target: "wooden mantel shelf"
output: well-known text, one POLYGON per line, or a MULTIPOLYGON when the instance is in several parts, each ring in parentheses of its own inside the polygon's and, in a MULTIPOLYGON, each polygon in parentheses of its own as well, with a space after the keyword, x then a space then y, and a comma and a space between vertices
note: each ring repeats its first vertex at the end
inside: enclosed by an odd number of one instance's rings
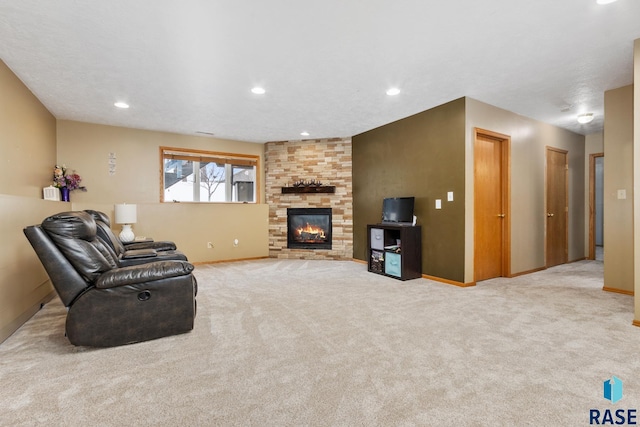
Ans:
POLYGON ((281 187, 281 194, 307 193, 335 193, 335 186, 300 186, 298 187, 281 187))

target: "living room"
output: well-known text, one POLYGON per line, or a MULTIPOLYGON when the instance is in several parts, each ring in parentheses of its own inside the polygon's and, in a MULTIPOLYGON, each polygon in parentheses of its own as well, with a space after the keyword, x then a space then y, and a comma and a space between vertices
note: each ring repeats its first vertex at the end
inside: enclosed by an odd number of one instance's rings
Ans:
MULTIPOLYGON (((63 203, 41 200, 43 187, 49 182, 52 165, 59 160, 80 173, 90 191, 71 193, 71 208, 77 210, 93 208, 112 214, 114 203, 138 203, 140 221, 135 227, 137 235, 156 236, 175 241, 196 263, 270 257, 270 214, 267 190, 276 195, 279 188, 304 177, 297 171, 298 176, 265 179, 264 152, 274 144, 259 144, 117 127, 55 119, 7 67, 2 65, 4 92, 12 96, 2 98, 12 105, 4 127, 7 131, 5 154, 10 167, 20 166, 11 176, 21 176, 18 182, 4 181, 5 217, 14 219, 4 224, 15 227, 6 232, 25 258, 18 264, 31 263, 34 276, 14 300, 4 299, 2 331, 7 336, 24 321, 50 292, 46 278, 19 231, 26 225, 39 222, 47 215, 70 208, 63 203), (167 146, 251 154, 260 156, 259 204, 218 204, 158 203, 159 146, 167 146), (110 153, 117 153, 117 174, 109 176, 108 161, 110 153), (26 174, 21 159, 28 153, 30 173, 26 174), (214 248, 206 248, 209 241, 214 243, 214 248)), ((513 146, 527 150, 520 153, 514 148, 514 169, 531 168, 531 158, 543 163, 543 144, 570 148, 575 155, 570 159, 573 220, 570 233, 570 260, 583 259, 586 252, 585 224, 588 220, 584 192, 587 185, 585 175, 586 153, 583 137, 577 138, 572 134, 467 98, 421 114, 438 114, 444 108, 468 109, 470 113, 458 132, 458 145, 448 144, 448 150, 457 150, 460 165, 464 159, 465 132, 474 127, 496 128, 510 134, 511 127, 526 123, 530 130, 540 126, 547 139, 539 146, 519 140, 514 131, 513 146), (483 115, 491 120, 478 121, 472 117, 483 115), (555 132, 559 139, 554 141, 547 138, 555 132), (561 142, 567 136, 575 142, 561 142)), ((465 215, 463 210, 443 223, 434 223, 430 233, 458 233, 457 242, 449 253, 441 248, 443 240, 428 239, 423 253, 428 254, 424 274, 465 284, 471 281, 473 271, 469 266, 469 255, 464 233, 465 215), (443 258, 431 267, 440 252, 443 258), (455 271, 456 276, 447 275, 446 270, 455 271)), ((529 244, 541 240, 543 225, 531 218, 530 212, 513 218, 523 223, 512 228, 521 236, 515 236, 514 252, 512 272, 516 274, 544 266, 544 247, 529 244)), ((353 220, 348 215, 344 218, 347 235, 354 234, 336 257, 348 259, 350 246, 355 247, 354 258, 362 259, 363 232, 365 224, 377 222, 382 195, 361 184, 361 197, 354 191, 356 209, 353 220), (367 207, 358 210, 358 199, 367 207)), ((530 175, 514 173, 514 179, 523 175, 521 186, 530 189, 518 193, 519 205, 540 204, 540 189, 532 191, 530 175)), ((464 169, 460 169, 456 182, 444 182, 442 188, 431 188, 427 191, 454 190, 464 198, 464 169)), ((625 152, 628 135, 622 135, 620 144, 612 139, 607 145, 607 156, 625 152)), ((357 167, 359 156, 369 155, 356 144, 365 134, 353 137, 355 162, 354 179, 361 180, 357 167)), ((611 173, 621 187, 630 186, 631 177, 623 167, 611 173)), ((632 282, 614 277, 615 288, 633 291, 632 282)), ((419 206, 416 212, 424 224, 432 211, 427 206, 419 206)), ((621 245, 626 232, 609 226, 608 231, 621 245)), ((330 168, 316 177, 328 183, 336 179, 330 168)), ((630 96, 623 96, 615 107, 624 112, 630 96)), ((3 285, 10 289, 17 271, 8 274, 3 285)), ((290 146, 312 145, 317 142, 289 141, 290 146)), ((598 134, 586 138, 595 141, 594 153, 598 151, 598 134)), ((623 122, 617 128, 629 128, 628 119, 621 115, 623 122)), ((345 181, 344 194, 350 193, 351 181, 345 181)), ((616 267, 610 274, 627 274, 616 267)), ((611 262, 621 263, 628 253, 611 262)), ((538 165, 536 174, 543 173, 543 164, 538 165)), ((617 116, 609 114, 608 118, 612 124, 617 116)), ((16 256, 13 251, 4 258, 11 259, 16 256)), ((424 197, 425 201, 438 195, 431 194, 424 197)), ((405 120, 421 120, 418 115, 405 120)), ((351 138, 341 142, 351 146, 351 138)), ((538 186, 545 181, 538 176, 538 186)), ((391 126, 402 126, 402 120, 391 126)), ((630 94, 631 87, 623 92, 630 94)), ((414 157, 418 161, 430 161, 414 157)))

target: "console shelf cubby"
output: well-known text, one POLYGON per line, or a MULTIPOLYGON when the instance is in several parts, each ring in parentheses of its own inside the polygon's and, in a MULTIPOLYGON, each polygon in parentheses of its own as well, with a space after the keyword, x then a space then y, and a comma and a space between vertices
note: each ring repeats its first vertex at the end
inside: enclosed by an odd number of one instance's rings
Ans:
POLYGON ((407 280, 422 277, 421 259, 421 226, 386 224, 368 224, 367 229, 367 245, 368 271, 402 280, 407 280))

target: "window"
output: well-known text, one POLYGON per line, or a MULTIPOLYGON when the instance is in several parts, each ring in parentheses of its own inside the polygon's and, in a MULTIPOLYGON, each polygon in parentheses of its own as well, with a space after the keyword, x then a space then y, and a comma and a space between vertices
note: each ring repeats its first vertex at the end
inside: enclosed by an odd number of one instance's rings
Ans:
POLYGON ((165 147, 160 147, 162 167, 162 181, 161 202, 236 202, 255 203, 257 199, 258 156, 204 151, 165 147))

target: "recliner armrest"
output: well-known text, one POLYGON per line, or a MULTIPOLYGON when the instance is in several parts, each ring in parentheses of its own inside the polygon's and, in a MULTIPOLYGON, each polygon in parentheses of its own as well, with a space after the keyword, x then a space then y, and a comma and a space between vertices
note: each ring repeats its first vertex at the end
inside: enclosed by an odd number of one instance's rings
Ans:
POLYGON ((176 250, 176 244, 170 241, 163 241, 139 242, 135 242, 123 243, 125 250, 142 249, 153 249, 157 251, 163 251, 176 250))
POLYGON ((95 287, 99 289, 103 289, 148 282, 173 277, 189 275, 194 269, 193 265, 184 261, 162 261, 145 264, 125 267, 110 270, 102 274, 95 282, 95 287))
POLYGON ((142 258, 157 257, 157 251, 153 249, 134 249, 130 250, 126 250, 121 257, 123 259, 131 259, 142 258))

